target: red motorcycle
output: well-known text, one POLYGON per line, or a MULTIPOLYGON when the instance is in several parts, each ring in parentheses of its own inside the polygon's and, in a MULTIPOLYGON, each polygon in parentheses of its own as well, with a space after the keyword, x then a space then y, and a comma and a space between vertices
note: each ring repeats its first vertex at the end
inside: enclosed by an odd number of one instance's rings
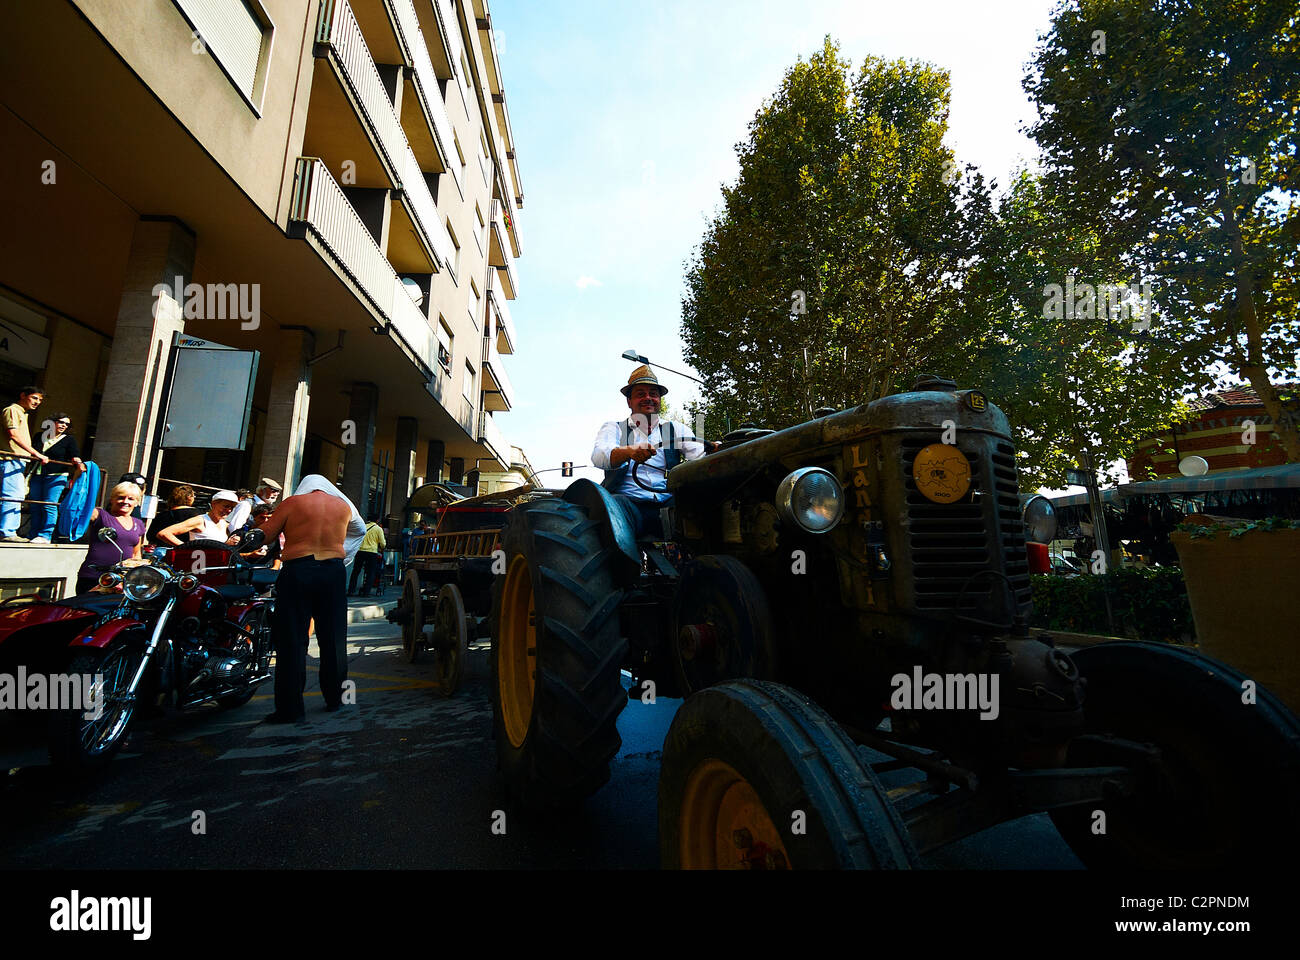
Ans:
MULTIPOLYGON (((38 602, 0 606, 0 662, 23 664, 29 676, 42 671, 93 680, 93 695, 82 709, 63 709, 53 713, 49 728, 49 754, 54 765, 71 771, 88 772, 104 768, 119 751, 136 717, 170 703, 183 709, 210 702, 227 709, 249 702, 257 685, 270 678, 271 643, 270 620, 276 571, 253 565, 239 555, 258 549, 265 540, 260 530, 252 530, 234 546, 212 541, 192 541, 165 551, 156 551, 143 563, 118 563, 100 577, 100 587, 113 593, 89 594, 56 603, 38 602)), ((116 540, 113 531, 106 527, 99 536, 106 541, 116 540)))

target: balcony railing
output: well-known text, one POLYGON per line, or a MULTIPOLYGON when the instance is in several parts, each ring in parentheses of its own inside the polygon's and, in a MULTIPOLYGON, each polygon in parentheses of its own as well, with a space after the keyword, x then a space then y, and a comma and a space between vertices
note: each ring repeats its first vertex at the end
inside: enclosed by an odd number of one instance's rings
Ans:
POLYGON ((486 410, 508 410, 513 406, 514 390, 492 338, 484 338, 482 355, 483 377, 482 389, 485 397, 484 406, 486 410))
POLYGON ((497 351, 502 354, 511 354, 515 353, 516 333, 505 297, 499 293, 497 288, 499 283, 494 270, 488 280, 487 290, 490 304, 496 318, 497 346, 497 351))
POLYGON ((322 0, 318 20, 315 41, 332 52, 343 77, 376 139, 380 151, 395 181, 400 178, 400 168, 406 145, 404 133, 352 10, 345 0, 322 0))
POLYGON ((298 158, 289 220, 303 224, 329 252, 381 315, 387 319, 390 312, 396 275, 369 231, 321 160, 314 158, 298 158))
POLYGON ((393 329, 411 351, 424 365, 425 377, 431 377, 437 368, 438 354, 438 341, 428 320, 411 298, 400 278, 394 277, 392 322, 393 329))
POLYGON ((479 414, 479 422, 478 441, 486 445, 494 456, 503 467, 508 467, 510 460, 510 447, 505 441, 502 433, 490 414, 485 411, 479 414))
POLYGON ((373 306, 379 317, 388 322, 392 333, 396 334, 422 366, 424 376, 431 377, 436 368, 437 344, 435 335, 427 320, 412 300, 375 241, 321 160, 314 158, 298 158, 289 221, 301 225, 314 236, 373 306))
POLYGON ((457 176, 458 159, 454 159, 454 143, 452 130, 435 72, 424 41, 415 9, 410 0, 390 0, 397 17, 399 29, 411 57, 416 88, 425 116, 429 120, 437 150, 445 168, 457 176))
POLYGON ((503 220, 503 209, 500 200, 494 200, 492 205, 491 236, 489 262, 501 274, 502 284, 501 289, 507 299, 515 299, 517 295, 517 276, 514 264, 514 257, 505 235, 506 230, 503 220))
POLYGON ((405 148, 404 161, 401 173, 401 183, 403 191, 409 200, 417 221, 436 256, 440 270, 451 264, 454 253, 452 242, 444 222, 439 215, 419 164, 408 144, 405 148))

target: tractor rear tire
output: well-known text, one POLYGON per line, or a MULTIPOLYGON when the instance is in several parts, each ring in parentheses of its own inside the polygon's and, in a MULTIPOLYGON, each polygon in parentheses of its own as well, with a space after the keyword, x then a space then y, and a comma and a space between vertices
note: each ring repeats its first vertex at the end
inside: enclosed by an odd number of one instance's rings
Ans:
POLYGON ((1161 764, 1141 781, 1135 796, 1054 809, 1050 813, 1058 832, 1087 867, 1102 870, 1215 869, 1264 863, 1289 864, 1300 850, 1295 814, 1300 805, 1300 721, 1271 693, 1259 685, 1246 697, 1248 677, 1226 664, 1168 644, 1118 641, 1079 650, 1071 655, 1087 683, 1084 705, 1086 731, 1154 745, 1161 751, 1161 764))
POLYGON ((490 666, 494 732, 500 768, 512 796, 525 805, 542 809, 573 806, 600 788, 609 778, 609 764, 622 745, 616 722, 627 700, 620 674, 626 656, 627 642, 620 634, 619 607, 622 593, 615 581, 613 547, 602 548, 595 526, 582 507, 556 498, 520 504, 512 510, 501 540, 506 566, 493 585, 490 666))
POLYGON ((908 869, 919 867, 919 859, 907 828, 869 765, 862 760, 857 747, 823 710, 794 689, 771 682, 743 679, 712 686, 689 697, 675 716, 664 745, 659 786, 659 835, 661 867, 668 869, 908 869))

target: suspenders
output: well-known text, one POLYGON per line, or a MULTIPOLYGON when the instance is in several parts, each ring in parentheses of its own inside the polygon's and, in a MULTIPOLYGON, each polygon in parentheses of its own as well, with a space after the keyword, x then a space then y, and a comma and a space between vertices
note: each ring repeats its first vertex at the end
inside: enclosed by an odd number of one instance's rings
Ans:
MULTIPOLYGON (((670 421, 661 421, 661 441, 660 446, 665 462, 664 472, 666 473, 681 462, 683 458, 683 451, 678 447, 674 424, 670 421)), ((614 469, 606 470, 602 485, 612 492, 616 490, 630 466, 627 462, 614 469)), ((619 446, 629 445, 631 438, 631 426, 626 418, 619 423, 619 446)))

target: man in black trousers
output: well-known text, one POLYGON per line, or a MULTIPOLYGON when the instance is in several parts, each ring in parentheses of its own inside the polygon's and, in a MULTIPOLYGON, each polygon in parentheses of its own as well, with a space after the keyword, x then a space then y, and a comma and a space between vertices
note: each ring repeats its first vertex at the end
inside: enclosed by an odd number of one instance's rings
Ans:
POLYGON ((355 507, 332 483, 318 475, 310 475, 302 480, 294 494, 282 502, 261 526, 269 543, 283 533, 282 566, 277 579, 272 631, 276 651, 275 710, 264 722, 276 723, 295 722, 305 719, 304 698, 309 623, 314 619, 320 656, 319 680, 326 711, 337 710, 342 702, 342 687, 347 674, 345 558, 353 556, 366 530, 355 507))

